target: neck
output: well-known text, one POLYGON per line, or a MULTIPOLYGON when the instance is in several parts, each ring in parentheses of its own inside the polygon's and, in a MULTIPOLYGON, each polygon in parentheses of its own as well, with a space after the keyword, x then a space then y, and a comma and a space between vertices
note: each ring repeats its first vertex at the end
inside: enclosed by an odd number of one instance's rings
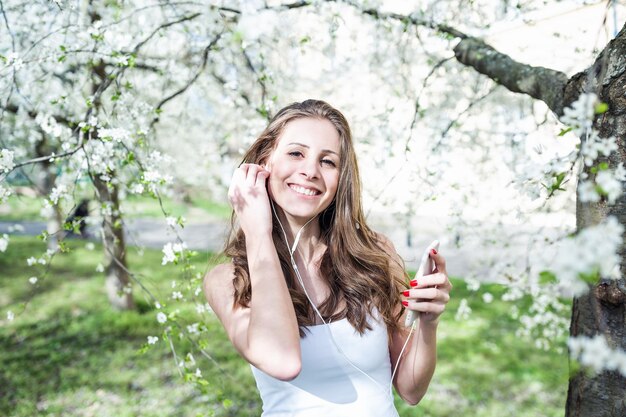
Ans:
POLYGON ((321 233, 317 216, 312 219, 306 219, 288 218, 282 209, 276 207, 276 214, 286 233, 289 247, 291 250, 299 232, 299 239, 296 247, 296 251, 300 256, 305 264, 310 263, 318 253, 321 245, 320 237, 321 233))

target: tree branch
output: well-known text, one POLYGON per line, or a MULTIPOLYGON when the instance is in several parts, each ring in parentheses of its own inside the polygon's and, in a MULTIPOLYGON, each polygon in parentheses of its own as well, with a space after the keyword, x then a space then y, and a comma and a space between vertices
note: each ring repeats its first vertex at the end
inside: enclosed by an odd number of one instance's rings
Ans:
POLYGON ((567 75, 562 72, 542 67, 535 67, 515 61, 509 56, 498 51, 480 39, 469 37, 460 41, 454 49, 455 56, 460 63, 473 68, 511 91, 526 94, 534 98, 545 102, 552 111, 559 115, 563 113, 563 96, 565 87, 568 81, 567 75))
POLYGON ((569 78, 562 72, 542 67, 535 67, 515 61, 507 55, 498 51, 480 39, 472 37, 450 26, 422 19, 414 15, 403 15, 395 13, 383 13, 375 9, 364 9, 351 0, 338 0, 359 10, 364 14, 369 15, 377 19, 387 19, 396 20, 404 23, 431 28, 445 34, 462 39, 454 49, 457 60, 462 64, 473 68, 511 91, 529 95, 534 98, 545 102, 551 110, 559 115, 563 112, 564 90, 569 78))
POLYGON ((183 93, 195 82, 206 67, 209 53, 213 47, 217 44, 223 33, 224 32, 219 32, 216 36, 203 51, 202 56, 202 61, 200 66, 198 70, 194 76, 182 87, 159 102, 155 109, 157 110, 157 115, 152 121, 151 125, 154 125, 159 119, 158 115, 164 104, 183 93))

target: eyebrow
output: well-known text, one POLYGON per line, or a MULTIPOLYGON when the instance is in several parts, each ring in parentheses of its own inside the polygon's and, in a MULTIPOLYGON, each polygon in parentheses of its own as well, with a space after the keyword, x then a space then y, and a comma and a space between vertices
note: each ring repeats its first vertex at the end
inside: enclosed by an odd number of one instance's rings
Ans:
MULTIPOLYGON (((311 147, 305 144, 294 142, 291 143, 287 144, 290 145, 296 145, 301 146, 306 148, 310 148, 311 147)), ((328 149, 322 149, 323 152, 330 153, 339 156, 338 153, 328 149)))

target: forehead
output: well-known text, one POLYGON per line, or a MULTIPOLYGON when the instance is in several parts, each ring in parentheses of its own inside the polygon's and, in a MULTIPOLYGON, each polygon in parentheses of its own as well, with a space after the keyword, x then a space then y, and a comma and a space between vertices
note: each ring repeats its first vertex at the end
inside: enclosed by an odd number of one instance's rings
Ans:
POLYGON ((340 149, 340 139, 338 131, 332 123, 326 119, 310 118, 300 118, 291 121, 286 124, 278 138, 277 148, 288 146, 292 143, 297 143, 306 145, 313 149, 327 149, 339 153, 340 149))

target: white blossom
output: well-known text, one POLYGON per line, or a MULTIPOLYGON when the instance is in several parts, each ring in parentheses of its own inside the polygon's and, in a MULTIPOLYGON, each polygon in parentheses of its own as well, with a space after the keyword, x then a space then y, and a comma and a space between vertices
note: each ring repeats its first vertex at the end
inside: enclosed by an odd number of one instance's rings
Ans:
POLYGON ((580 182, 578 186, 578 197, 581 202, 596 202, 600 201, 601 197, 599 193, 597 192, 595 183, 589 180, 585 180, 580 182))
POLYGON ((29 280, 30 284, 35 285, 37 283, 38 279, 37 277, 33 276, 34 277, 30 277, 29 280))
POLYGON ((178 258, 177 254, 182 253, 187 247, 186 243, 175 243, 174 244, 170 243, 165 244, 162 250, 164 255, 162 259, 162 265, 165 265, 170 262, 175 262, 178 258))
POLYGON ((15 316, 14 317, 14 313, 10 310, 8 310, 7 313, 7 320, 9 321, 13 321, 15 316))
POLYGON ((27 261, 27 265, 30 266, 31 266, 37 263, 37 259, 31 256, 32 257, 30 257, 25 261, 27 261))
POLYGON ((129 141, 130 137, 130 133, 128 130, 121 128, 102 128, 98 130, 99 138, 109 138, 116 142, 121 143, 125 143, 129 141))
POLYGON ((582 229, 578 234, 573 237, 561 240, 552 250, 544 249, 537 258, 537 265, 541 270, 552 271, 558 280, 557 285, 562 289, 576 295, 584 294, 588 289, 588 284, 580 278, 580 274, 588 274, 597 271, 602 277, 617 279, 621 276, 619 268, 620 260, 618 253, 622 240, 623 227, 613 215, 600 224, 582 229))
POLYGON ((197 367, 194 375, 198 378, 201 378, 202 376, 201 370, 198 368, 197 367))
POLYGON ((168 263, 176 261, 177 258, 175 253, 174 252, 172 243, 168 243, 163 247, 162 251, 164 255, 162 259, 162 265, 166 265, 168 263))
POLYGON ((595 114, 595 107, 598 102, 598 97, 592 93, 590 94, 581 94, 575 102, 571 106, 564 109, 563 114, 560 120, 566 125, 572 128, 574 133, 578 136, 582 136, 587 131, 591 128, 593 119, 595 114))
POLYGON ((101 263, 99 263, 96 267, 96 272, 100 273, 104 272, 105 269, 103 264, 101 263))
POLYGON ((6 57, 7 59, 8 66, 13 67, 14 70, 17 71, 24 67, 24 61, 20 58, 18 53, 13 51, 8 53, 6 57))
POLYGON ((175 228, 177 224, 177 220, 175 217, 169 216, 165 218, 168 226, 172 228, 175 228))
POLYGON ((187 332, 191 334, 195 334, 199 333, 199 323, 193 323, 192 325, 188 325, 187 328, 187 332))
POLYGON ((467 299, 463 298, 460 302, 457 312, 455 316, 455 320, 459 321, 462 320, 467 320, 469 317, 472 311, 468 304, 467 299))
POLYGON ((133 194, 142 194, 144 191, 144 185, 140 183, 135 183, 131 185, 129 189, 129 192, 133 194))
POLYGON ((147 336, 147 343, 150 345, 156 344, 159 339, 158 337, 154 336, 147 336))
POLYGON ((614 176, 617 180, 622 181, 626 181, 626 169, 623 164, 624 163, 620 162, 614 171, 614 176))
POLYGON ((162 324, 166 322, 167 321, 167 317, 164 312, 161 312, 157 313, 157 321, 162 324))
POLYGON ((183 297, 182 293, 178 291, 174 291, 173 293, 172 291, 172 299, 176 300, 180 300, 184 298, 183 297))
POLYGON ((7 172, 13 169, 15 165, 14 160, 14 153, 11 151, 7 149, 4 149, 0 150, 0 172, 7 172))
POLYGON ((612 170, 601 170, 596 176, 595 180, 598 186, 606 193, 609 204, 614 204, 617 199, 622 193, 622 183, 618 179, 612 170))
POLYGON ((60 199, 66 197, 67 195, 67 187, 63 184, 61 184, 53 188, 50 194, 50 201, 55 205, 57 205, 60 199))
POLYGON ((5 252, 8 246, 9 241, 9 237, 7 234, 3 234, 3 235, 0 239, 0 252, 5 252))
POLYGON ((0 186, 0 204, 1 204, 11 195, 11 191, 1 185, 0 186))
POLYGON ((607 370, 619 372, 626 377, 626 352, 618 348, 612 349, 608 344, 605 337, 601 335, 595 335, 593 338, 583 336, 577 337, 573 337, 568 340, 568 346, 570 350, 570 356, 580 362, 583 366, 588 367, 597 373, 607 370))
POLYGON ((482 298, 484 303, 488 304, 492 302, 494 298, 492 294, 487 292, 483 294, 482 298))

